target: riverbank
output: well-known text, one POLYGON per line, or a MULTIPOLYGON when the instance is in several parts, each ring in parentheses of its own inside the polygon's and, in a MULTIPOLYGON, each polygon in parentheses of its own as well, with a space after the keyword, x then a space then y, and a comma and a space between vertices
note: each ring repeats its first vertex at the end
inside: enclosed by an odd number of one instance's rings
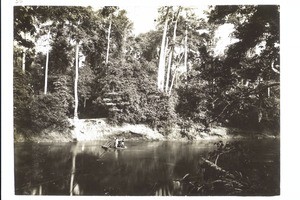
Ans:
MULTIPOLYGON (((146 125, 142 124, 125 124, 121 126, 111 125, 103 118, 99 118, 97 119, 79 119, 76 124, 77 128, 72 130, 70 129, 63 132, 53 129, 48 129, 38 134, 30 134, 26 136, 22 134, 16 133, 14 135, 14 141, 17 142, 72 142, 74 137, 79 141, 111 140, 115 137, 124 138, 127 140, 146 140, 150 141, 155 140, 172 140, 176 141, 199 140, 211 140, 224 139, 248 137, 261 139, 264 138, 277 138, 271 133, 264 133, 249 131, 245 131, 237 129, 221 127, 211 127, 208 132, 192 130, 187 134, 182 134, 180 127, 173 127, 171 131, 166 135, 164 135, 157 130, 153 129, 146 125)), ((74 126, 74 122, 71 118, 70 121, 71 125, 74 126)))

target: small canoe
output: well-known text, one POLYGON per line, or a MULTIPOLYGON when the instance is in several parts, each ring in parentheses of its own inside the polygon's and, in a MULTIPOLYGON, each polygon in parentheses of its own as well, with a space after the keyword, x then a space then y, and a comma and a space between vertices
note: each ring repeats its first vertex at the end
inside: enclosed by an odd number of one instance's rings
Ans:
POLYGON ((125 147, 114 147, 113 145, 113 147, 105 145, 102 145, 102 148, 106 150, 109 149, 115 149, 120 150, 127 149, 126 145, 125 147))
POLYGON ((102 144, 102 148, 106 150, 110 148, 109 146, 103 145, 102 144))
POLYGON ((122 150, 123 149, 127 149, 127 146, 123 146, 125 147, 113 147, 113 148, 122 150))

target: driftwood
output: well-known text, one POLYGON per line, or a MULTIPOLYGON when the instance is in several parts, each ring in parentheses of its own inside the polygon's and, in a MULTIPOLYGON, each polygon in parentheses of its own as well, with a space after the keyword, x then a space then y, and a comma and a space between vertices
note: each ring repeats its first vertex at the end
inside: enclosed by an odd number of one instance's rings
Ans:
POLYGON ((208 166, 220 173, 225 175, 226 176, 231 178, 235 178, 235 176, 229 172, 223 169, 214 163, 202 157, 201 158, 207 165, 208 166))

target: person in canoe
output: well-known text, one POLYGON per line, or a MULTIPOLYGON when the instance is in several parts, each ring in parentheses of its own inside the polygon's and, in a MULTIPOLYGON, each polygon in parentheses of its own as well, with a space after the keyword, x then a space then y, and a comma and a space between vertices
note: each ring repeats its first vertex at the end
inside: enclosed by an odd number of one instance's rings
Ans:
POLYGON ((119 140, 116 136, 115 138, 114 147, 117 148, 118 148, 120 140, 119 142, 119 140))
POLYGON ((124 137, 123 139, 119 141, 119 143, 118 147, 121 148, 125 148, 125 143, 124 145, 125 140, 124 137))
POLYGON ((112 142, 108 142, 104 145, 102 145, 102 148, 107 149, 111 148, 120 149, 126 149, 127 147, 126 148, 124 141, 125 143, 125 139, 124 138, 121 140, 116 137, 114 137, 114 141, 112 142))

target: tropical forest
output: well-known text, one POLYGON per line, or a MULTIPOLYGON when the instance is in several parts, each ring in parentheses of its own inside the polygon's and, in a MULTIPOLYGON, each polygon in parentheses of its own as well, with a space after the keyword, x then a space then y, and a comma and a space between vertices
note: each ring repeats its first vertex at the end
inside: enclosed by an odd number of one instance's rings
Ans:
POLYGON ((136 34, 135 25, 126 8, 115 6, 92 7, 88 6, 15 6, 13 20, 13 99, 15 158, 15 194, 98 195, 224 195, 279 195, 280 83, 280 7, 276 5, 214 5, 199 9, 195 7, 173 6, 157 6, 153 29, 136 34), (25 166, 33 166, 24 176, 22 170, 25 166), (123 141, 123 149, 116 145, 117 141, 123 141), (231 30, 225 35, 224 29, 231 30), (50 170, 56 173, 46 173, 50 170))

